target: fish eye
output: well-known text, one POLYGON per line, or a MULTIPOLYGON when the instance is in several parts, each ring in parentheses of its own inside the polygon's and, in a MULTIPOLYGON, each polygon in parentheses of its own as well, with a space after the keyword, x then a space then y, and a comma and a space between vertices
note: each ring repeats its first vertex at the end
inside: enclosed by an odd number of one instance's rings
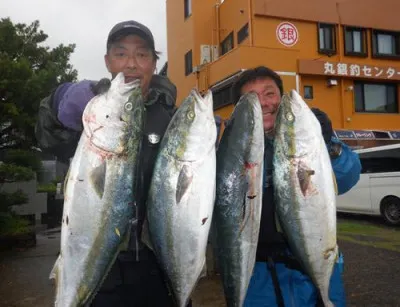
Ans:
POLYGON ((294 120, 294 117, 292 113, 288 112, 287 114, 286 112, 286 119, 291 122, 292 121, 294 120))
POLYGON ((194 120, 195 115, 193 111, 189 111, 187 114, 187 117, 192 120, 193 118, 194 120))
POLYGON ((133 104, 131 102, 127 102, 125 105, 125 110, 127 111, 131 111, 133 107, 133 104))

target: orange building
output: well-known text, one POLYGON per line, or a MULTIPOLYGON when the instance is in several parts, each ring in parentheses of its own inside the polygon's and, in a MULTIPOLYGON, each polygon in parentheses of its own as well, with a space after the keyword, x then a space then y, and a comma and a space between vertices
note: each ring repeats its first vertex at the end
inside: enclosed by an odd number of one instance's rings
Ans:
POLYGON ((243 70, 260 65, 268 66, 282 76, 285 90, 297 89, 311 107, 317 107, 328 113, 339 136, 344 139, 353 140, 359 139, 392 141, 400 138, 400 109, 399 105, 400 57, 400 1, 395 0, 226 0, 167 0, 168 77, 178 86, 178 104, 194 86, 203 92, 209 89, 213 90, 215 113, 226 119, 230 116, 233 106, 230 95, 230 85, 243 70))

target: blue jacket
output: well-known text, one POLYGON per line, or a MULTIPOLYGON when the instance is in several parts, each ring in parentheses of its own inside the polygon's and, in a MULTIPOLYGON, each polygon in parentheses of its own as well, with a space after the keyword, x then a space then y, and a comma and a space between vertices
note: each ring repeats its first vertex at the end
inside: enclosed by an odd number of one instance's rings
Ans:
MULTIPOLYGON (((277 274, 284 301, 285 307, 315 307, 316 305, 318 292, 309 277, 297 270, 289 268, 282 263, 277 263, 275 267, 277 274)), ((245 302, 243 307, 262 307, 277 306, 275 291, 271 275, 266 262, 257 262, 250 282, 245 302)), ((352 188, 358 181, 360 177, 361 167, 358 155, 351 150, 348 146, 337 139, 333 138, 331 141, 336 143, 339 142, 342 144, 342 152, 339 157, 331 161, 336 178, 338 187, 338 194, 343 194, 352 188)), ((336 307, 341 307, 346 306, 345 292, 342 278, 343 264, 343 256, 341 253, 334 269, 331 279, 329 292, 330 298, 336 307)))

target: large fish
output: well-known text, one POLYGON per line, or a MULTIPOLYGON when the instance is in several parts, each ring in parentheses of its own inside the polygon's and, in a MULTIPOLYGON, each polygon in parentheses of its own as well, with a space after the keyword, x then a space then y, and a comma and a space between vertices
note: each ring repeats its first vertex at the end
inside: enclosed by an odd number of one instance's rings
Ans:
POLYGON ((109 91, 92 99, 85 108, 82 118, 84 129, 74 156, 71 162, 65 188, 60 254, 50 275, 56 282, 56 295, 55 306, 69 307, 74 306, 83 306, 90 303, 115 260, 129 234, 129 225, 134 217, 134 192, 138 155, 141 143, 144 114, 144 106, 138 81, 125 84, 122 72, 112 81, 109 91))
POLYGON ((280 223, 292 251, 319 290, 321 296, 325 306, 334 306, 329 298, 329 287, 332 270, 338 254, 336 235, 336 205, 335 201, 336 189, 330 158, 321 131, 320 123, 307 105, 296 91, 292 90, 289 94, 284 95, 278 111, 275 127, 274 157, 273 161, 274 171, 274 183, 277 211, 280 223))
POLYGON ((147 204, 147 215, 150 238, 156 255, 170 283, 177 305, 182 307, 186 306, 205 264, 205 255, 215 198, 215 188, 216 156, 215 150, 216 136, 216 126, 213 114, 213 101, 211 92, 206 93, 205 98, 201 97, 197 91, 193 90, 180 106, 174 115, 160 144, 160 150, 156 161, 147 204))
POLYGON ((241 97, 234 110, 229 123, 225 129, 217 151, 217 179, 216 198, 213 221, 217 237, 216 246, 227 305, 228 306, 242 306, 245 298, 248 286, 254 267, 259 234, 262 203, 262 187, 264 152, 264 136, 262 112, 259 100, 255 93, 249 93, 241 97))

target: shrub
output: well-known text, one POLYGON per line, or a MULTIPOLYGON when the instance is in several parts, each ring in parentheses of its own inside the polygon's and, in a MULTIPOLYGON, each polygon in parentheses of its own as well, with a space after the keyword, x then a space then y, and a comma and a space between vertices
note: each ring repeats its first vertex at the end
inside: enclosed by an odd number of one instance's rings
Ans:
POLYGON ((32 230, 31 229, 29 221, 23 218, 10 213, 6 213, 8 214, 0 214, 0 235, 3 236, 12 236, 21 234, 28 233, 32 230))
POLYGON ((4 154, 3 162, 7 164, 12 164, 26 167, 31 169, 35 172, 39 172, 42 168, 42 162, 36 152, 19 149, 11 149, 6 151, 5 156, 4 154))
POLYGON ((20 181, 28 181, 34 179, 35 175, 34 171, 31 169, 23 166, 13 165, 15 164, 0 163, 0 183, 20 181))

